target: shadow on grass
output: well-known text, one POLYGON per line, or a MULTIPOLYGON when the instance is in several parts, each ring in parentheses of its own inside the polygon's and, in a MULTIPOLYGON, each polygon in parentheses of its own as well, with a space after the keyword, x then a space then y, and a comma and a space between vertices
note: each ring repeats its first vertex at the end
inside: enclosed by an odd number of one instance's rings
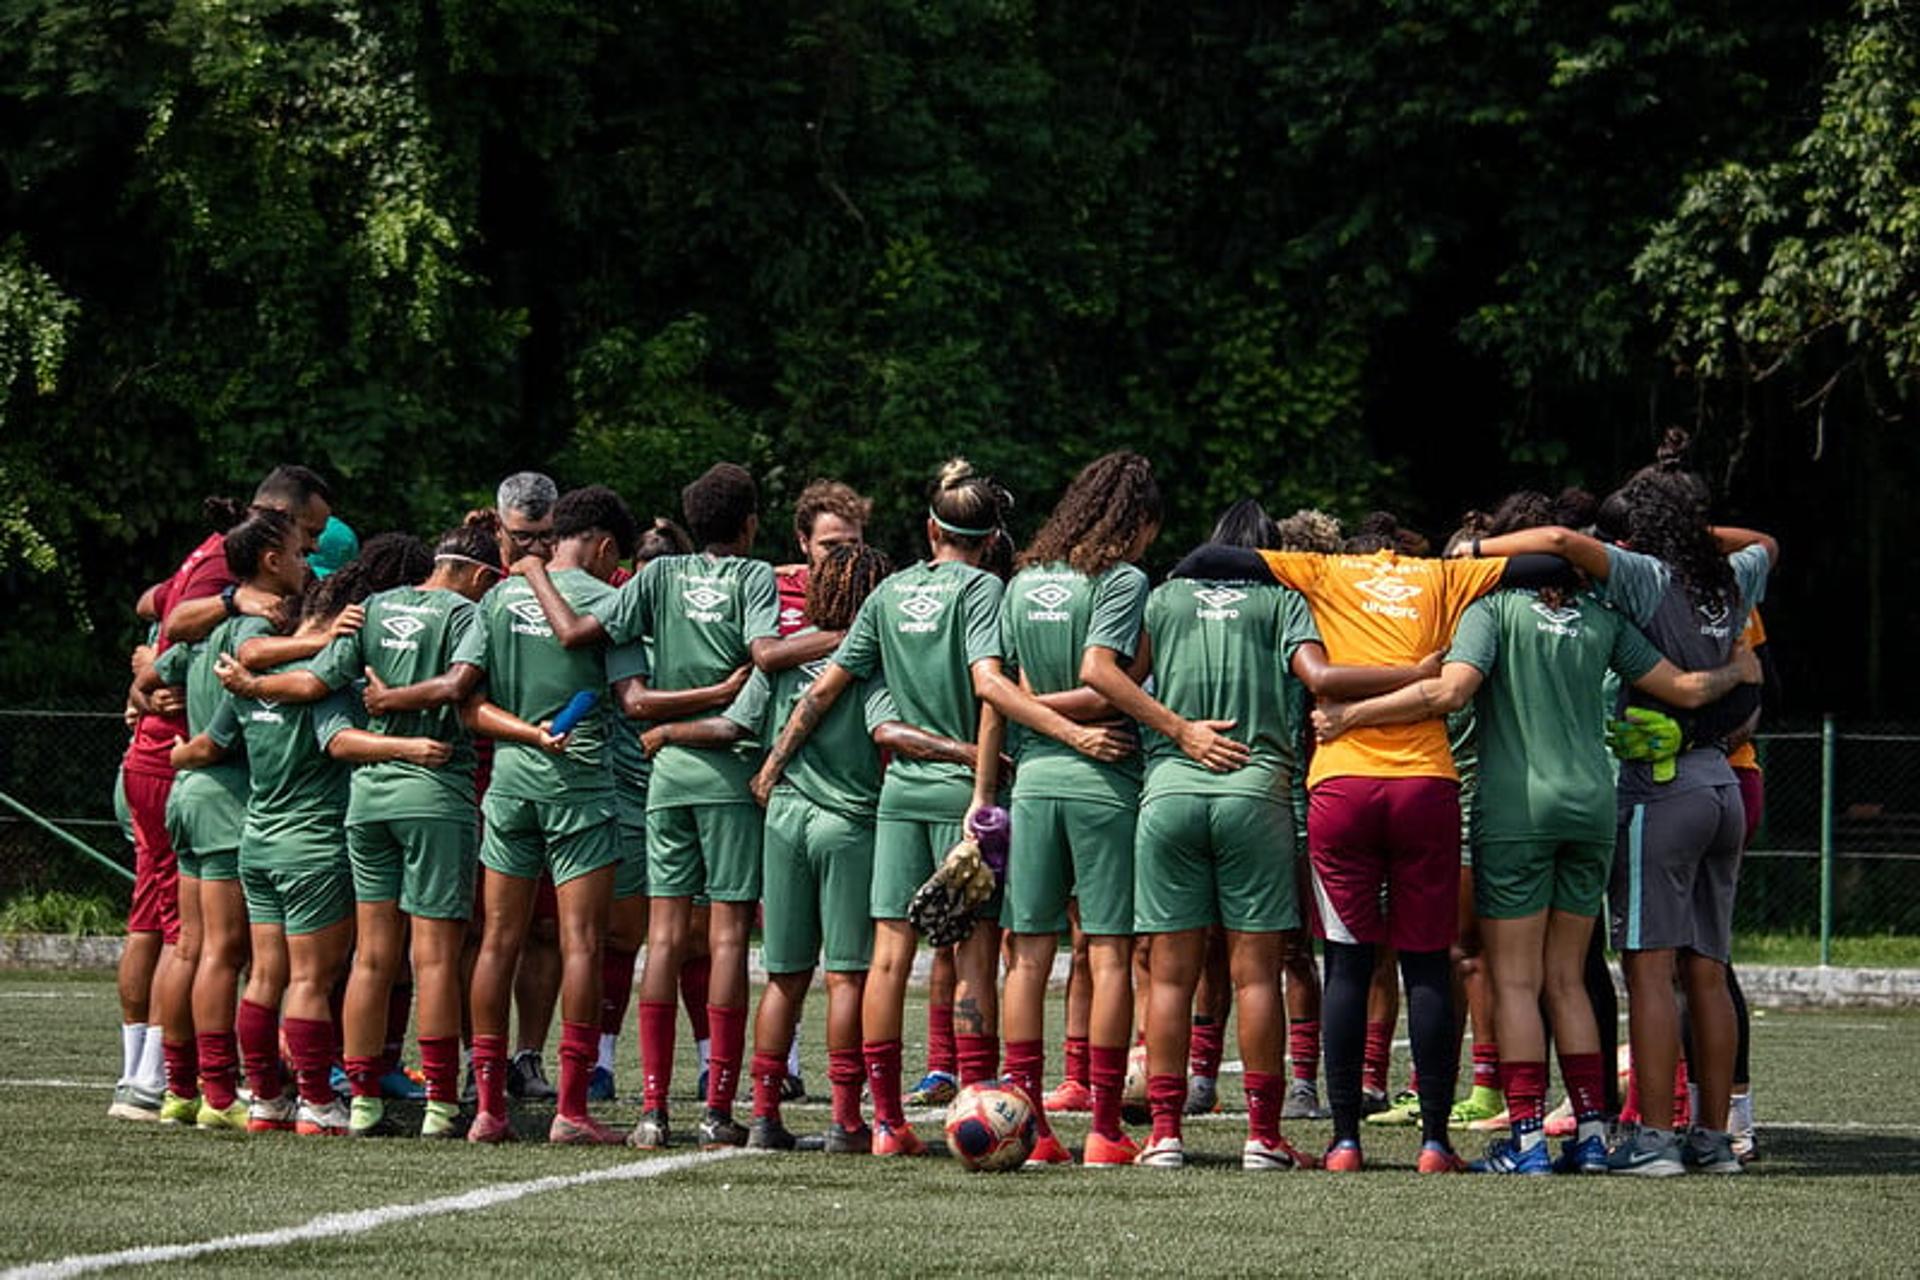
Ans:
POLYGON ((1795 1178, 1852 1177, 1880 1175, 1901 1175, 1910 1177, 1920 1174, 1920 1135, 1882 1133, 1863 1130, 1768 1129, 1763 1122, 1760 1132, 1762 1158, 1751 1169, 1757 1174, 1795 1178))

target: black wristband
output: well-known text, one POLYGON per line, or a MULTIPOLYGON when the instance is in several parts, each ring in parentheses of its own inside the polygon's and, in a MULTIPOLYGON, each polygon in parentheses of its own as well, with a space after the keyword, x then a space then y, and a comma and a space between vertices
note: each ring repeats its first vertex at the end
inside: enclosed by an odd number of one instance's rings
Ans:
POLYGON ((219 597, 223 605, 227 617, 231 618, 239 615, 240 611, 236 599, 238 584, 228 584, 220 593, 219 597))
POLYGON ((1481 552, 1482 540, 1480 537, 1474 537, 1471 542, 1471 548, 1472 558, 1478 559, 1483 557, 1481 552))

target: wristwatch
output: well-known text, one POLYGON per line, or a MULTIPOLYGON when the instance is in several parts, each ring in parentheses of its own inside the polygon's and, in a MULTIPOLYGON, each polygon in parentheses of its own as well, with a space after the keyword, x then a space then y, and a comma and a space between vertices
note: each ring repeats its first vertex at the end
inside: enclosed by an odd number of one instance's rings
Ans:
POLYGON ((231 618, 239 615, 241 611, 237 603, 238 584, 230 584, 222 589, 219 597, 223 605, 227 617, 231 618))

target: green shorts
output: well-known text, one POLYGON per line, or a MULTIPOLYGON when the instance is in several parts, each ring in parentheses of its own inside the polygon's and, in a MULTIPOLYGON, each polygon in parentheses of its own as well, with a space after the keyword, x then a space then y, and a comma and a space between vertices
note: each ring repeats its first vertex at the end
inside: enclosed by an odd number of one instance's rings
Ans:
POLYGON ((318 932, 351 917, 354 908, 353 879, 344 855, 334 865, 305 861, 286 866, 243 860, 238 871, 251 925, 280 925, 289 936, 318 932))
POLYGON ((564 803, 506 796, 490 789, 481 803, 485 829, 480 852, 481 864, 492 871, 522 879, 536 879, 545 871, 557 885, 614 864, 618 859, 612 794, 584 797, 564 803))
POLYGON ((1011 845, 1001 925, 1021 934, 1062 934, 1068 929, 1068 899, 1078 899, 1082 931, 1091 935, 1127 935, 1133 932, 1135 809, 1096 801, 1016 797, 1011 810, 1011 845))
POLYGON ((1295 842, 1288 805, 1253 796, 1172 794, 1149 799, 1139 811, 1136 830, 1134 891, 1136 932, 1163 933, 1219 925, 1237 932, 1280 932, 1300 927, 1295 884, 1295 842))
POLYGON ((870 967, 873 929, 868 902, 874 862, 874 820, 851 817, 816 805, 792 790, 774 791, 765 818, 762 950, 766 970, 778 974, 810 972, 825 949, 825 969, 834 972, 863 972, 870 967))
POLYGON ((238 852, 245 820, 248 780, 244 770, 182 770, 168 794, 165 813, 167 829, 176 854, 181 875, 200 880, 229 880, 238 878, 238 852))
POLYGON ((763 814, 755 803, 654 808, 647 813, 647 888, 653 897, 705 897, 714 902, 752 902, 760 898, 763 814))
POLYGON ((470 810, 465 817, 422 817, 351 823, 346 829, 348 858, 352 871, 355 897, 358 902, 397 902, 407 915, 439 920, 468 920, 472 913, 477 863, 478 831, 470 810))
POLYGON ((1551 909, 1582 916, 1597 916, 1601 910, 1614 856, 1613 842, 1564 842, 1545 840, 1482 842, 1476 852, 1473 866, 1475 909, 1480 916, 1493 919, 1516 919, 1551 909))
MULTIPOLYGON (((905 920, 912 897, 963 834, 962 821, 932 821, 883 816, 876 820, 872 877, 869 903, 871 917, 876 920, 905 920)), ((982 906, 980 914, 997 919, 999 912, 997 899, 982 906)))
POLYGON ((616 823, 616 842, 620 858, 619 868, 616 872, 613 899, 618 900, 647 895, 648 889, 647 856, 647 832, 644 819, 636 824, 626 820, 627 815, 623 812, 616 823))

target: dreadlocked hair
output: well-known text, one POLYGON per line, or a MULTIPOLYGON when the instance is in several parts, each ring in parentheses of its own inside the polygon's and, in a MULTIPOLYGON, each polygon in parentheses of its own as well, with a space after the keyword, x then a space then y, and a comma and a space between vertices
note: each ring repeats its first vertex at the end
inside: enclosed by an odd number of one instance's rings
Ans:
POLYGON ((1275 522, 1279 550, 1314 552, 1326 554, 1339 553, 1342 543, 1342 529, 1339 520, 1333 516, 1317 509, 1303 508, 1275 522))
POLYGON ((1416 531, 1402 527, 1396 516, 1385 511, 1374 511, 1365 516, 1353 536, 1346 539, 1342 550, 1349 554, 1370 554, 1383 550, 1392 551, 1402 556, 1415 557, 1426 555, 1430 548, 1428 540, 1416 531))
POLYGON ((1011 493, 994 478, 978 474, 967 459, 955 457, 943 465, 929 493, 929 507, 938 527, 938 540, 964 550, 981 549, 997 533, 1014 505, 1011 493), (956 529, 981 531, 976 533, 955 533, 956 529))
POLYGON ((891 563, 883 552, 867 544, 842 544, 832 548, 809 578, 805 603, 807 620, 823 631, 844 631, 850 627, 861 605, 874 588, 892 571, 891 563))
POLYGON ((488 565, 497 565, 500 559, 499 538, 500 521, 497 512, 489 507, 468 511, 461 524, 443 533, 434 545, 433 556, 458 556, 488 565))
POLYGON ((250 579, 259 572, 261 561, 267 551, 284 545, 294 526, 289 516, 277 509, 254 508, 243 521, 228 530, 223 539, 223 551, 230 572, 238 579, 250 579))
POLYGON ((1119 451, 1106 454, 1086 465, 1072 481, 1043 526, 1016 562, 1019 568, 1063 563, 1089 578, 1096 577, 1126 559, 1144 530, 1161 523, 1162 497, 1149 460, 1134 452, 1119 451))
POLYGON ((1654 464, 1633 475, 1618 495, 1626 507, 1627 539, 1635 551, 1658 557, 1670 567, 1697 607, 1728 608, 1738 594, 1732 570, 1708 530, 1708 487, 1699 476, 1685 469, 1691 439, 1683 429, 1669 427, 1654 464))
POLYGON ((300 615, 303 622, 330 619, 349 606, 360 603, 376 593, 422 581, 432 573, 433 555, 422 540, 407 533, 387 532, 368 539, 358 557, 327 576, 312 583, 301 598, 300 615))

